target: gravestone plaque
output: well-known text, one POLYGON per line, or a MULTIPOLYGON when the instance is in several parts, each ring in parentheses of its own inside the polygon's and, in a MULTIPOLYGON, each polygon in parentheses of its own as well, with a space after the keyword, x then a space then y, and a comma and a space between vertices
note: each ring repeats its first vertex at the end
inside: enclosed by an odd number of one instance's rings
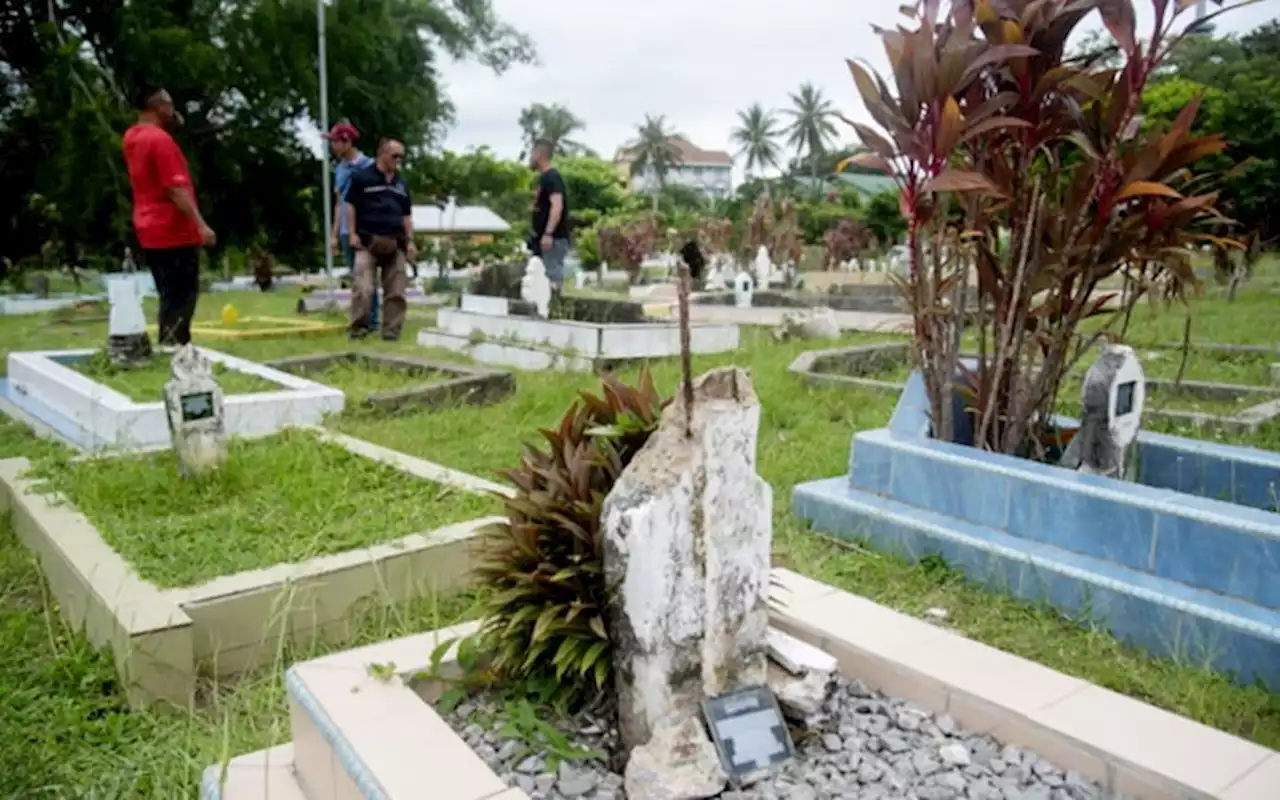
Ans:
POLYGON ((772 692, 764 685, 704 700, 703 709, 713 741, 732 783, 738 786, 753 782, 795 756, 795 749, 781 710, 772 692))
POLYGON ((223 391, 212 373, 209 362, 190 344, 177 349, 171 363, 172 378, 164 385, 164 403, 174 446, 181 472, 189 476, 216 470, 225 461, 227 449, 223 410, 223 391))

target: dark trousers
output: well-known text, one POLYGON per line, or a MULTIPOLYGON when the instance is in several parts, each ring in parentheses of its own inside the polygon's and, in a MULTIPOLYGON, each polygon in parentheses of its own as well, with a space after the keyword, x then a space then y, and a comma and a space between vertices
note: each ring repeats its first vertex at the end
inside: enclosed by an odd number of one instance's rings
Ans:
POLYGON ((190 343, 191 338, 190 329, 197 303, 199 291, 199 264, 198 247, 192 246, 178 248, 143 250, 144 259, 154 279, 159 297, 159 309, 157 325, 159 343, 163 346, 178 346, 190 343))

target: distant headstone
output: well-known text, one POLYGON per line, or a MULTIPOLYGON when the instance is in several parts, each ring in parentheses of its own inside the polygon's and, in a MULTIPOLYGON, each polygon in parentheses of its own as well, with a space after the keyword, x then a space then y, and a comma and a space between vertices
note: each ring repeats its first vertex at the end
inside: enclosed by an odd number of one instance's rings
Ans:
POLYGON ((527 264, 525 274, 521 281, 520 293, 521 299, 534 304, 537 309, 538 315, 545 318, 548 314, 551 295, 551 286, 546 274, 543 262, 538 256, 531 256, 527 264))
POLYGON ((579 269, 574 272, 574 281, 575 289, 582 290, 585 286, 586 278, 586 274, 583 270, 579 269))
POLYGON ((754 290, 752 277, 744 271, 738 273, 734 280, 734 302, 736 307, 741 308, 750 308, 752 305, 754 290))
POLYGON ((107 352, 113 364, 129 366, 149 362, 152 352, 151 345, 146 329, 140 282, 129 278, 113 278, 106 281, 110 309, 109 314, 109 331, 107 352))
POLYGON ((841 338, 841 330, 834 311, 827 307, 813 308, 784 312, 780 325, 774 331, 774 340, 785 341, 795 338, 803 340, 826 339, 833 340, 841 338))
POLYGON ((754 264, 755 278, 757 287, 763 290, 768 288, 771 275, 773 268, 768 249, 762 244, 757 251, 754 264))
POLYGON ((43 274, 36 274, 33 280, 33 291, 37 298, 43 299, 48 297, 50 292, 50 282, 48 277, 43 274))
POLYGON ((738 786, 754 782, 796 755, 784 716, 773 693, 766 686, 757 686, 718 697, 703 699, 703 711, 714 743, 731 782, 738 786))
POLYGON ((124 251, 124 256, 121 265, 122 272, 131 273, 136 271, 136 264, 130 247, 126 247, 124 251))
POLYGON ((1108 344, 1085 375, 1082 392, 1083 410, 1079 427, 1060 463, 1084 473, 1123 478, 1127 449, 1138 436, 1145 402, 1145 378, 1140 362, 1132 348, 1124 345, 1108 344))
POLYGON ((164 404, 181 473, 190 476, 202 474, 219 468, 226 458, 227 452, 223 407, 223 390, 213 375, 210 363, 196 348, 189 344, 181 347, 174 353, 171 363, 171 377, 164 387, 164 404))

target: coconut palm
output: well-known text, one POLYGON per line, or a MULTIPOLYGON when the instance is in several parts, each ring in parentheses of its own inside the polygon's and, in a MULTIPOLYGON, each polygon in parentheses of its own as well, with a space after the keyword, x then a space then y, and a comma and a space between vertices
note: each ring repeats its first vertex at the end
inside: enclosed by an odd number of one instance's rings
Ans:
POLYGON ((585 129, 585 124, 566 107, 558 104, 533 103, 522 110, 518 122, 521 129, 525 148, 522 158, 532 149, 534 143, 539 139, 545 139, 551 141, 557 153, 575 154, 586 150, 585 146, 570 138, 574 133, 585 129))
POLYGON ((795 148, 798 156, 808 158, 814 183, 817 188, 818 170, 821 157, 835 139, 837 134, 833 121, 836 113, 830 102, 816 86, 807 82, 801 86, 798 93, 790 95, 793 107, 784 111, 792 120, 786 131, 788 135, 787 144, 795 148))
POLYGON ((738 113, 740 124, 731 134, 731 140, 740 147, 738 155, 746 158, 746 171, 749 175, 755 168, 778 167, 781 153, 777 140, 783 133, 774 113, 763 108, 761 104, 757 103, 738 113))
POLYGON ((668 130, 665 116, 661 115, 654 117, 646 114, 644 123, 637 127, 638 136, 637 142, 631 149, 633 174, 649 170, 654 174, 655 180, 652 190, 655 213, 657 211, 659 194, 665 185, 667 175, 673 167, 678 166, 682 159, 681 153, 671 139, 679 134, 668 130))

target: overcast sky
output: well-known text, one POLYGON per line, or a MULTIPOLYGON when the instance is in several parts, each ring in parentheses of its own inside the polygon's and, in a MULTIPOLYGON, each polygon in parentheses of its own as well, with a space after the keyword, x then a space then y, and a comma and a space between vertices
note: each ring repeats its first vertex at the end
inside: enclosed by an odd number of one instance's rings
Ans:
MULTIPOLYGON (((455 125, 444 143, 447 148, 462 151, 485 144, 501 156, 515 157, 521 148, 517 117, 524 106, 534 102, 564 104, 587 124, 581 139, 607 159, 631 136, 646 114, 665 115, 670 125, 702 148, 731 150, 729 137, 739 111, 758 101, 769 108, 787 107, 789 94, 804 82, 816 83, 841 111, 858 119, 864 116, 844 59, 867 58, 880 70, 888 66, 871 24, 893 25, 903 0, 647 0, 491 0, 499 17, 533 38, 541 60, 537 66, 518 67, 499 76, 475 63, 445 63, 446 89, 457 110, 455 125)), ((1219 30, 1243 32, 1280 15, 1280 0, 1266 0, 1220 18, 1219 30)), ((1142 30, 1150 29, 1151 0, 1135 0, 1142 30)), ((852 141, 853 135, 840 124, 841 137, 852 141)))
MULTIPOLYGON (((501 155, 514 156, 520 151, 519 111, 530 102, 561 103, 586 122, 584 141, 607 159, 633 132, 646 113, 665 115, 670 125, 702 148, 731 150, 729 139, 738 111, 757 101, 772 109, 789 105, 788 95, 807 80, 818 85, 844 114, 863 116, 844 59, 869 58, 878 69, 887 65, 871 24, 893 25, 902 0, 651 0, 627 3, 609 0, 491 0, 499 16, 533 38, 542 62, 537 66, 515 68, 499 77, 477 64, 453 63, 445 68, 448 93, 457 108, 457 121, 444 145, 458 151, 485 144, 501 155)), ((1280 0, 1267 0, 1221 18, 1221 30, 1247 30, 1280 15, 1280 0)), ((1149 25, 1151 0, 1136 0, 1142 21, 1149 25)))

